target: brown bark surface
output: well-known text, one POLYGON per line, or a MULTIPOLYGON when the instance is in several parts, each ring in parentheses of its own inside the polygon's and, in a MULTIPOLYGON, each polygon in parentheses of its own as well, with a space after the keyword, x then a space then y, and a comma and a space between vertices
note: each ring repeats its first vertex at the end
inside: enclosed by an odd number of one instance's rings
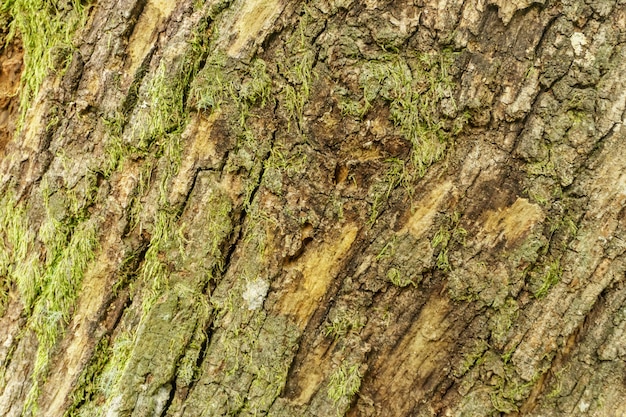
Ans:
POLYGON ((0 413, 4 416, 498 416, 626 416, 626 288, 624 284, 626 239, 626 162, 624 121, 626 104, 626 2, 606 0, 291 1, 277 0, 211 0, 205 1, 101 0, 88 4, 57 1, 46 11, 55 29, 79 25, 67 33, 69 43, 52 44, 43 24, 41 38, 49 41, 50 58, 38 60, 17 5, 28 1, 3 2, 0 11, 8 29, 0 33, 0 413), (34 64, 47 74, 40 87, 34 86, 34 64))

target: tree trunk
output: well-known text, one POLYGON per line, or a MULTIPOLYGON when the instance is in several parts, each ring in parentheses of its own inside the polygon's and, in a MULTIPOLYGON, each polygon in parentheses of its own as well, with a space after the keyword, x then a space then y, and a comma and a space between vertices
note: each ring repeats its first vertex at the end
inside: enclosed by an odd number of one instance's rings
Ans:
POLYGON ((624 284, 626 239, 626 165, 624 117, 626 102, 626 2, 606 0, 331 1, 237 0, 102 0, 87 4, 79 1, 2 0, 0 68, 0 416, 334 416, 626 416, 626 288, 624 284))

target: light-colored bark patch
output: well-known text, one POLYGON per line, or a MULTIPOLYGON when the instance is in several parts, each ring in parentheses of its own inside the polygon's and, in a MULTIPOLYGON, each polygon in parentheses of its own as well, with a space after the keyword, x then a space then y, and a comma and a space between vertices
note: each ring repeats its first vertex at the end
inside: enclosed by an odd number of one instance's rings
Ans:
POLYGON ((60 362, 51 371, 48 377, 46 386, 50 391, 50 404, 47 408, 46 416, 59 416, 63 415, 77 378, 83 370, 86 361, 92 353, 93 344, 98 341, 94 338, 93 328, 90 324, 99 321, 99 311, 110 291, 111 281, 107 278, 113 276, 115 267, 121 261, 119 252, 105 248, 114 248, 120 244, 114 232, 109 234, 107 243, 93 264, 94 268, 87 271, 75 311, 79 312, 73 317, 69 327, 69 336, 63 349, 65 354, 60 357, 60 362))
POLYGON ((544 3, 544 1, 532 0, 490 0, 488 4, 498 5, 498 15, 506 26, 509 23, 514 15, 518 10, 522 10, 527 8, 536 3, 544 3))
POLYGON ((571 35, 570 40, 573 48, 576 55, 581 55, 585 46, 588 44, 587 38, 585 36, 582 32, 575 32, 571 35))
POLYGON ((419 239, 430 227, 432 225, 439 208, 452 189, 452 183, 448 181, 435 188, 424 198, 420 199, 414 212, 400 232, 400 234, 409 233, 419 239))
POLYGON ((220 114, 219 112, 214 112, 207 118, 198 118, 198 122, 192 136, 192 141, 190 145, 191 150, 189 159, 195 160, 199 159, 212 158, 216 158, 216 143, 210 139, 212 139, 211 134, 214 122, 220 114))
POLYGON ((382 355, 375 367, 377 377, 371 390, 377 392, 377 398, 389 398, 388 404, 394 408, 386 415, 407 415, 412 401, 407 401, 407 396, 414 401, 418 401, 424 393, 419 391, 422 385, 432 374, 443 373, 442 366, 448 356, 447 347, 449 342, 443 339, 451 323, 448 319, 448 315, 452 307, 447 297, 440 297, 433 294, 421 311, 419 315, 398 344, 388 355, 382 355))
POLYGON ((13 44, 6 46, 0 55, 0 156, 6 144, 11 138, 15 129, 16 117, 18 113, 19 100, 18 93, 23 67, 24 52, 20 45, 13 44))
POLYGON ((479 234, 478 240, 494 246, 500 239, 506 239, 509 246, 528 234, 536 224, 542 222, 545 216, 542 210, 538 205, 530 203, 527 199, 518 198, 511 206, 494 211, 490 211, 487 215, 481 231, 479 234))
POLYGON ((234 14, 235 18, 230 27, 230 30, 225 31, 222 41, 229 41, 228 54, 232 57, 238 57, 245 46, 256 39, 262 38, 259 33, 272 27, 275 20, 282 11, 284 6, 280 0, 250 0, 252 1, 243 1, 238 11, 234 14))
POLYGON ((623 208, 623 204, 626 199, 626 155, 622 152, 617 151, 620 142, 626 133, 626 129, 620 126, 615 129, 615 135, 605 147, 603 164, 599 168, 595 170, 593 177, 591 201, 590 216, 594 214, 597 220, 606 212, 617 212, 623 208))
POLYGON ((358 229, 354 224, 348 224, 341 229, 336 240, 324 242, 306 252, 293 264, 287 267, 299 278, 287 284, 284 294, 278 304, 277 310, 283 314, 293 316, 299 328, 304 329, 309 318, 317 306, 332 280, 337 274, 343 263, 344 258, 356 237, 358 229))
POLYGON ((218 160, 215 141, 211 134, 214 122, 218 116, 220 112, 215 112, 207 118, 203 117, 194 118, 185 131, 182 136, 183 141, 186 152, 183 153, 180 170, 177 176, 173 181, 170 193, 170 201, 176 201, 187 194, 189 182, 193 175, 196 167, 200 163, 205 163, 218 164, 218 160))
POLYGON ((306 361, 301 366, 298 375, 298 387, 300 390, 300 395, 293 401, 299 405, 305 405, 309 403, 314 395, 318 390, 325 376, 325 372, 329 372, 328 359, 327 361, 328 346, 322 343, 312 350, 306 361))
POLYGON ((508 116, 516 118, 521 118, 530 111, 534 100, 538 93, 540 88, 539 79, 539 71, 531 70, 523 84, 521 84, 521 88, 513 87, 508 86, 504 88, 504 93, 500 100, 506 105, 506 112, 508 116), (513 93, 518 95, 516 97, 512 97, 513 93))
MULTIPOLYGON (((31 152, 36 152, 40 149, 40 145, 42 138, 42 132, 44 132, 46 123, 43 119, 46 108, 45 102, 35 99, 30 109, 20 137, 20 144, 22 148, 26 153, 31 152)), ((30 181, 31 177, 23 179, 30 181)))
POLYGON ((156 0, 149 0, 140 16, 138 21, 130 38, 128 46, 128 53, 130 61, 130 67, 127 73, 134 74, 141 64, 154 43, 158 34, 158 28, 172 13, 178 4, 176 1, 156 0))

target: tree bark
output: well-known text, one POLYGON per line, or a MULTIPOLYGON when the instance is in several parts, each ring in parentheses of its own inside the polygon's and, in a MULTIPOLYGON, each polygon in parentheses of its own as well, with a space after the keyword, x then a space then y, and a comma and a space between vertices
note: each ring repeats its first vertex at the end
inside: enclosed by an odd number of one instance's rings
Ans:
POLYGON ((211 0, 207 1, 103 0, 87 4, 76 1, 4 0, 0 5, 3 26, 0 59, 0 415, 83 416, 496 416, 626 416, 626 288, 624 284, 626 239, 626 165, 624 115, 626 104, 626 2, 620 0, 524 1, 357 1, 211 0))

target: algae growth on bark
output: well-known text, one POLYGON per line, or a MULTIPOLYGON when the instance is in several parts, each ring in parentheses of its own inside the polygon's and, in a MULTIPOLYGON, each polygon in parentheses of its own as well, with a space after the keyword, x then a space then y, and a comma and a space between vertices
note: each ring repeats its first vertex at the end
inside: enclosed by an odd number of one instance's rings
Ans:
POLYGON ((626 323, 625 250, 626 157, 624 153, 626 92, 626 4, 622 0, 520 1, 479 0, 413 1, 156 0, 3 0, 0 9, 0 416, 497 416, 625 415, 624 327, 626 323))

